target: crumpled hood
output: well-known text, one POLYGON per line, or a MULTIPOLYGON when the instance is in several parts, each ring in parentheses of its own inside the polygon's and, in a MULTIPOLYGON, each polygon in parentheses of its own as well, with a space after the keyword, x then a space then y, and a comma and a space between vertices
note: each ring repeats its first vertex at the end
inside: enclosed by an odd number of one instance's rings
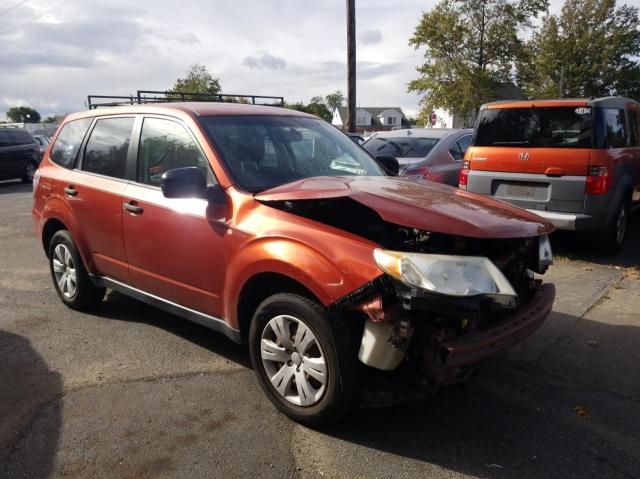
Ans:
POLYGON ((255 199, 261 202, 313 200, 348 197, 374 210, 387 222, 431 232, 479 238, 511 238, 539 236, 553 231, 553 225, 537 215, 503 202, 434 182, 412 180, 408 178, 395 177, 351 176, 347 177, 314 177, 297 181, 264 191, 255 195, 255 199))

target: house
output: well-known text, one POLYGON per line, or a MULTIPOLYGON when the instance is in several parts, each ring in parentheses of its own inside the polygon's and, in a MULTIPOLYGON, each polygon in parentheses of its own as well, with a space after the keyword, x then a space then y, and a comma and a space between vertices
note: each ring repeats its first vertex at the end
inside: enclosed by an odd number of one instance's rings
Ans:
MULTIPOLYGON (((407 128, 410 126, 401 108, 397 107, 358 107, 356 110, 356 132, 363 134, 367 134, 376 131, 386 131, 395 128, 407 128)), ((347 118, 347 107, 340 107, 335 110, 332 122, 333 125, 341 129, 346 128, 347 118)))
MULTIPOLYGON (((494 101, 515 100, 525 100, 527 99, 522 90, 512 83, 507 82, 497 84, 494 90, 494 101)), ((453 128, 473 128, 475 124, 477 113, 474 109, 466 113, 460 112, 453 112, 453 128)))

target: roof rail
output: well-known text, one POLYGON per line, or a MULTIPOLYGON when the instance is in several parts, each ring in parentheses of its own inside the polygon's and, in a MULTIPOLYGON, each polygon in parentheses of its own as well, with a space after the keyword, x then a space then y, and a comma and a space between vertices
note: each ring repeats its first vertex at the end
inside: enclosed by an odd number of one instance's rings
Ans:
POLYGON ((114 106, 139 104, 192 101, 209 102, 243 103, 257 105, 284 106, 284 98, 280 96, 248 95, 243 95, 220 93, 213 94, 207 93, 194 93, 174 91, 164 91, 138 90, 135 95, 124 96, 106 95, 87 95, 87 105, 89 109, 114 106))

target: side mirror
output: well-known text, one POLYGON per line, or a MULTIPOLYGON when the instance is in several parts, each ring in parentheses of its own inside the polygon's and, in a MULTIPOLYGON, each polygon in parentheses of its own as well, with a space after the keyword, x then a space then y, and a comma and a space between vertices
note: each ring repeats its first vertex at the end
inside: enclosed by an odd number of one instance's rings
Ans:
POLYGON ((200 198, 216 203, 224 203, 224 194, 218 186, 208 188, 206 179, 201 169, 194 167, 184 167, 166 171, 162 176, 161 181, 161 189, 164 196, 168 198, 200 198))
POLYGON ((400 166, 398 161, 395 157, 379 156, 376 159, 380 165, 384 168, 387 173, 392 176, 398 176, 400 168, 400 166))

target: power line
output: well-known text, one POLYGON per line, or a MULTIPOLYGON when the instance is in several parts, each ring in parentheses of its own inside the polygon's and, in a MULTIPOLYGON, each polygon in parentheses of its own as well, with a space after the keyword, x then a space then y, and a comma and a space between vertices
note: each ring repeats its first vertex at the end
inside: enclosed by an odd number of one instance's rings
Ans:
POLYGON ((40 18, 53 9, 58 8, 71 1, 72 0, 64 0, 58 3, 34 16, 26 20, 10 26, 0 29, 0 33, 5 31, 11 29, 30 23, 40 18))
POLYGON ((27 3, 28 0, 24 0, 5 10, 0 12, 0 16, 2 16, 8 13, 26 3, 27 3))

